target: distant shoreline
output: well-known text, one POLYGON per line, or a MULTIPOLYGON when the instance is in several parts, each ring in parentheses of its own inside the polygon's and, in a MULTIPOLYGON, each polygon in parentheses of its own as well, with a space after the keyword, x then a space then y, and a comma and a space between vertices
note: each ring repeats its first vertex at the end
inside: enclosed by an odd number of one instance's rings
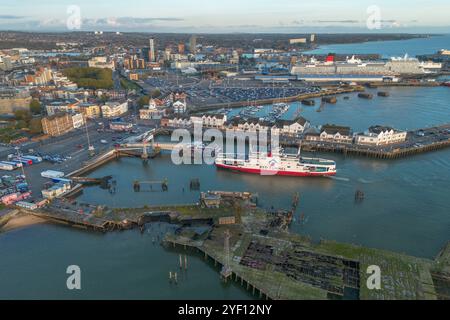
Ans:
MULTIPOLYGON (((331 33, 309 32, 287 32, 231 33, 205 33, 197 32, 196 34, 201 38, 201 42, 215 46, 234 47, 240 47, 247 51, 256 48, 270 47, 282 50, 287 48, 290 39, 301 37, 308 38, 312 34, 316 35, 315 46, 343 44, 350 44, 379 41, 396 41, 432 37, 438 34, 426 33, 331 33), (259 39, 255 44, 255 38, 259 39)), ((93 31, 81 31, 71 32, 63 31, 55 32, 10 31, 0 30, 0 38, 5 38, 0 44, 0 49, 7 49, 21 47, 25 47, 31 50, 52 50, 57 49, 56 42, 76 42, 83 38, 83 46, 88 47, 102 44, 107 45, 113 42, 117 45, 124 45, 143 46, 147 45, 149 34, 158 39, 158 46, 161 50, 174 42, 180 42, 187 41, 192 33, 164 33, 122 32, 127 36, 118 35, 114 32, 110 31, 105 31, 100 37, 95 35, 93 31), (35 43, 34 39, 39 36, 40 41, 35 43)))

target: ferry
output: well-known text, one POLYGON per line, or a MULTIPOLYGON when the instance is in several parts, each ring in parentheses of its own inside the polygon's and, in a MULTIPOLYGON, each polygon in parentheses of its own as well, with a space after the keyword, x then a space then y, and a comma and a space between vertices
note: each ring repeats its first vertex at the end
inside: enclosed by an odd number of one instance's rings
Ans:
POLYGON ((247 155, 241 155, 220 153, 216 158, 215 162, 216 168, 226 169, 239 172, 263 175, 294 176, 300 177, 325 176, 332 176, 336 175, 336 163, 332 160, 317 158, 306 158, 300 156, 300 152, 297 154, 287 154, 280 150, 278 152, 270 153, 251 152, 247 155))

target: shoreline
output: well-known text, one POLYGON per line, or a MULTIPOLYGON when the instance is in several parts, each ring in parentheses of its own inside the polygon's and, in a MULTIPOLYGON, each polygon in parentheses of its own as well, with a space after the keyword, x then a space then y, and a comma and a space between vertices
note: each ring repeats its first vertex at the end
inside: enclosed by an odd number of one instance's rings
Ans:
POLYGON ((0 234, 5 233, 24 228, 39 224, 45 223, 47 221, 46 220, 29 214, 19 213, 19 214, 10 218, 4 225, 0 227, 0 234))

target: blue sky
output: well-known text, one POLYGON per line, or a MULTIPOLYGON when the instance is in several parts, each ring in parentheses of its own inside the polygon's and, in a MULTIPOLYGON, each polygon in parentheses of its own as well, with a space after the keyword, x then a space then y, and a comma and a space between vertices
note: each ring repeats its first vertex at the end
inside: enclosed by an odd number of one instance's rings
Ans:
POLYGON ((450 0, 369 0, 349 0, 345 1, 333 0, 196 0, 85 0, 0 0, 0 30, 42 30, 63 31, 68 29, 68 23, 73 26, 73 18, 78 11, 69 6, 76 5, 80 12, 81 30, 173 32, 330 32, 347 31, 368 32, 366 20, 375 13, 371 6, 375 5, 380 15, 381 29, 375 30, 382 32, 450 32, 450 0))

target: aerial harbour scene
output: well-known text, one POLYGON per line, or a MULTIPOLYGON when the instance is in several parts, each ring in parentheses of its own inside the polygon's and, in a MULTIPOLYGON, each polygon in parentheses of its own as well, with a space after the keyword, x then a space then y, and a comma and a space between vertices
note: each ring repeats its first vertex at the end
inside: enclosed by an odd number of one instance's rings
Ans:
POLYGON ((176 10, 161 1, 97 2, 61 0, 58 4, 19 2, 13 6, 0 2, 0 300, 240 300, 269 303, 279 300, 450 300, 450 22, 445 14, 450 6, 440 1, 432 1, 435 12, 424 11, 422 19, 414 20, 422 5, 415 0, 405 12, 387 1, 353 3, 353 9, 340 10, 337 4, 306 4, 283 1, 243 5, 238 14, 230 8, 236 0, 190 9, 197 1, 170 1, 176 10), (330 15, 318 12, 329 5, 330 15))

